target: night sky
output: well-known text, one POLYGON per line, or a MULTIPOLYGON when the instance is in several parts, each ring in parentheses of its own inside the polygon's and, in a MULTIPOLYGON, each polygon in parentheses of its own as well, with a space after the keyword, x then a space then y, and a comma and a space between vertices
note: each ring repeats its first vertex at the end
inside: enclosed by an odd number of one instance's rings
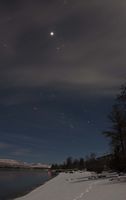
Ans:
POLYGON ((41 162, 46 163, 61 162, 69 156, 78 157, 83 157, 92 152, 94 152, 98 155, 109 152, 108 142, 101 133, 110 127, 107 117, 110 111, 116 95, 119 91, 120 86, 125 82, 126 74, 126 0, 118 0, 0 0, 0 158, 8 158, 32 162, 41 162))

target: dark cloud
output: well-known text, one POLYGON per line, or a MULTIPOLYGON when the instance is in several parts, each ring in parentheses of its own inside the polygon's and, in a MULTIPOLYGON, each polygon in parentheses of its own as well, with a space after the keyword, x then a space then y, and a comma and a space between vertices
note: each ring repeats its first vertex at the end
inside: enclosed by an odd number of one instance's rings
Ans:
POLYGON ((5 11, 6 9, 5 15, 1 21, 3 20, 1 36, 1 67, 4 67, 3 75, 5 81, 1 82, 7 85, 7 79, 9 86, 11 81, 13 82, 12 86, 19 85, 26 85, 31 86, 36 85, 40 86, 48 82, 61 81, 69 84, 74 82, 77 83, 79 82, 84 85, 88 83, 98 86, 100 84, 107 88, 108 83, 116 86, 122 82, 123 82, 122 77, 125 78, 124 71, 125 73, 125 32, 126 32, 124 24, 125 24, 124 2, 119 3, 118 1, 114 3, 112 1, 108 2, 98 1, 85 2, 79 1, 67 1, 67 5, 64 6, 62 1, 24 1, 17 3, 17 1, 13 1, 11 5, 7 0, 5 3, 1 2, 5 11), (54 29, 56 33, 55 39, 51 40, 49 36, 49 32, 54 29), (119 66, 121 69, 122 73, 120 73, 117 81, 116 71, 120 71, 119 66), (62 44, 64 46, 58 54, 56 50, 57 47, 62 48, 62 44), (9 11, 12 6, 16 10, 9 11), (6 74, 6 69, 9 72, 6 74))

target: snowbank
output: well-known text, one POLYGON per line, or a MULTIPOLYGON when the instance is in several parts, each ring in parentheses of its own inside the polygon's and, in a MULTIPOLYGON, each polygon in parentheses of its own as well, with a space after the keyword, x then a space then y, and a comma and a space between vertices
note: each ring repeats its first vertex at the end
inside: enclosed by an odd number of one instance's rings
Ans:
POLYGON ((60 174, 56 177, 45 184, 36 189, 30 193, 23 197, 18 198, 15 200, 85 200, 83 199, 90 200, 124 200, 126 197, 126 181, 122 182, 116 181, 118 182, 113 182, 108 179, 98 179, 90 180, 91 176, 95 177, 93 176, 95 175, 90 172, 82 172, 84 173, 76 172, 72 173, 74 174, 66 173, 62 173, 60 174))

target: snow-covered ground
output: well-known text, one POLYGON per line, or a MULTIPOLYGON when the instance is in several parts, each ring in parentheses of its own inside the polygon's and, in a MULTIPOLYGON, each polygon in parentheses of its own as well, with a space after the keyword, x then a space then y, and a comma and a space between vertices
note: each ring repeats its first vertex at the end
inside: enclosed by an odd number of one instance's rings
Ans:
POLYGON ((108 178, 104 179, 100 179, 96 178, 96 175, 91 173, 92 172, 85 172, 81 173, 79 172, 75 172, 71 174, 69 173, 62 173, 60 174, 56 177, 38 188, 34 190, 30 193, 23 197, 18 198, 15 200, 125 200, 126 198, 126 178, 122 179, 122 180, 117 178, 116 176, 110 179, 108 178))

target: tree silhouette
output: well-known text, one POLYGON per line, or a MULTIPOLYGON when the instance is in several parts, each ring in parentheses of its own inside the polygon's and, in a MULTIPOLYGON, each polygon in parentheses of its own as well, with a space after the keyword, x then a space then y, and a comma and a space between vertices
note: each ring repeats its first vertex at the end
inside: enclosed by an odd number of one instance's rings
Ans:
POLYGON ((113 163, 114 163, 116 169, 117 164, 119 170, 124 170, 122 169, 126 168, 126 85, 125 85, 123 86, 122 86, 120 94, 118 95, 116 99, 116 103, 113 105, 112 110, 108 117, 112 124, 112 126, 110 130, 108 131, 103 132, 103 133, 106 137, 110 138, 110 143, 112 150, 113 155, 114 153, 114 159, 113 163))
POLYGON ((112 123, 112 127, 110 131, 106 131, 102 133, 105 135, 105 136, 110 138, 111 140, 111 145, 114 152, 117 148, 118 150, 118 151, 123 153, 124 156, 125 154, 125 128, 126 124, 125 119, 123 116, 123 114, 121 110, 119 109, 118 105, 114 105, 112 109, 112 111, 109 116, 109 120, 110 119, 112 123))

